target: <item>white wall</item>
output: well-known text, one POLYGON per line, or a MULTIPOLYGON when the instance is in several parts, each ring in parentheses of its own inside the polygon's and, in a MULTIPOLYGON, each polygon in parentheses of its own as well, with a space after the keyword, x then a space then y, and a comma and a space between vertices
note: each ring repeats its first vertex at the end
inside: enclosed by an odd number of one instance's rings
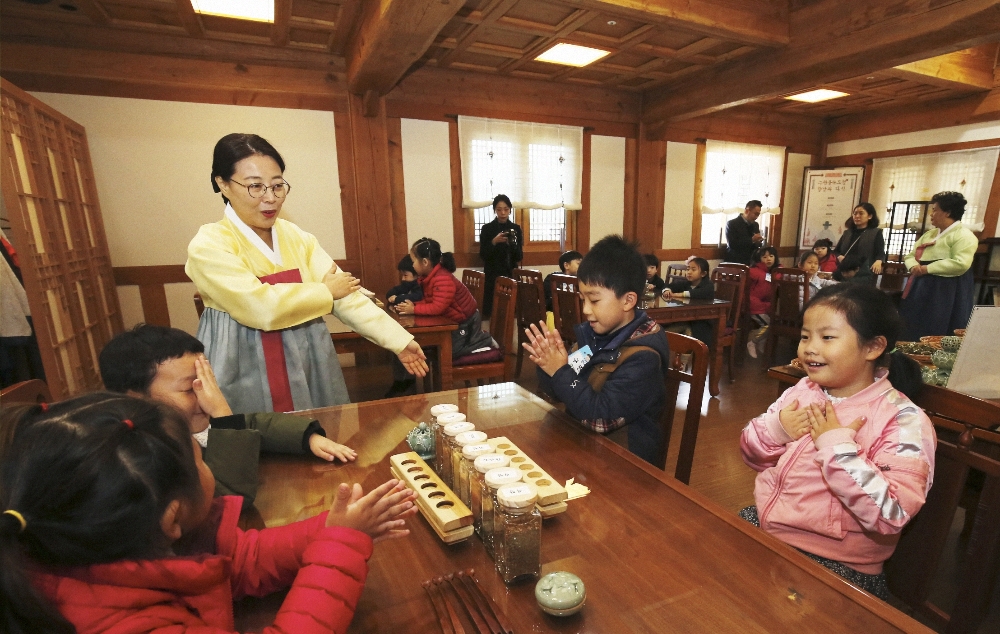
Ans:
POLYGON ((609 234, 622 234, 624 225, 625 175, 625 138, 591 135, 590 231, 591 245, 609 234))
POLYGON ((805 168, 811 164, 811 155, 805 154, 789 153, 786 167, 781 238, 781 246, 796 246, 800 219, 801 201, 802 188, 805 168))
POLYGON ((412 244, 421 237, 430 237, 440 242, 443 251, 454 251, 454 234, 452 218, 451 178, 449 131, 447 122, 406 119, 401 119, 402 152, 408 243, 412 244))
POLYGON ((695 194, 697 144, 667 142, 662 248, 667 249, 690 249, 693 224, 693 214, 695 194))
MULTIPOLYGON (((219 195, 212 192, 210 178, 213 147, 219 138, 231 132, 251 132, 263 136, 277 148, 286 162, 285 178, 294 186, 281 215, 314 235, 333 258, 345 258, 345 251, 333 115, 329 112, 41 93, 33 95, 86 128, 113 266, 184 264, 187 246, 201 225, 220 219, 223 207, 219 195)), ((194 333, 197 319, 192 301, 194 284, 168 285, 167 290, 171 324, 194 333)), ((126 327, 142 318, 137 289, 119 289, 126 327)))

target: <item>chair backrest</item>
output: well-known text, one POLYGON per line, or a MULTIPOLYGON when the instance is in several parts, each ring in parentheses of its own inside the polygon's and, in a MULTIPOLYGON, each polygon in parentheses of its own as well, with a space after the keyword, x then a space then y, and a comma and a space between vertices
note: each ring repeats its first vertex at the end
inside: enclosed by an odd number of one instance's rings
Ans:
POLYGON ((539 271, 531 269, 514 268, 513 275, 518 285, 517 318, 517 328, 522 329, 527 328, 529 324, 537 324, 545 319, 545 300, 542 275, 539 271))
POLYGON ((52 396, 48 387, 44 381, 37 379, 32 379, 8 386, 0 391, 0 405, 5 406, 16 404, 34 404, 52 402, 52 396))
POLYGON ((193 298, 194 303, 198 317, 200 318, 204 311, 205 307, 200 293, 195 292, 193 298))
POLYGON ((475 299, 480 310, 482 310, 484 297, 485 274, 481 271, 473 269, 463 269, 462 282, 468 289, 475 299))
POLYGON ((575 341, 574 327, 582 321, 582 303, 579 295, 578 278, 574 276, 559 274, 552 274, 551 279, 552 303, 555 325, 560 334, 565 341, 575 341))
POLYGON ((663 437, 661 445, 657 450, 655 464, 665 469, 680 383, 689 383, 690 387, 683 428, 674 477, 685 484, 689 483, 701 414, 702 403, 709 362, 709 349, 703 342, 688 336, 666 331, 671 358, 665 378, 666 398, 660 420, 663 437), (691 354, 690 370, 685 369, 680 356, 691 354))
POLYGON ((778 267, 772 271, 772 299, 769 311, 771 332, 779 335, 796 337, 800 334, 802 322, 801 317, 801 308, 809 299, 808 273, 800 269, 782 267, 778 267))
POLYGON ((909 274, 903 262, 886 262, 883 266, 881 274, 878 279, 878 289, 888 292, 898 292, 903 290, 909 278, 909 274))
POLYGON ((490 333, 505 352, 505 357, 516 351, 512 349, 517 319, 518 283, 512 279, 501 276, 496 279, 494 290, 493 309, 490 322, 490 333))
POLYGON ((730 301, 731 305, 727 318, 727 325, 734 328, 738 327, 746 302, 744 301, 748 292, 748 267, 738 264, 733 266, 740 268, 718 266, 712 273, 712 279, 715 285, 715 298, 730 301))
POLYGON ((933 422, 938 439, 933 484, 923 507, 904 530, 893 555, 886 564, 887 582, 892 593, 935 624, 938 630, 951 634, 972 634, 978 631, 986 614, 1000 561, 1000 402, 983 400, 940 387, 925 385, 915 402, 924 409, 933 422), (942 556, 957 559, 957 569, 948 571, 948 577, 957 581, 953 607, 950 614, 929 598, 942 556), (948 538, 960 505, 966 508, 966 525, 972 524, 967 542, 958 541, 961 553, 956 554, 948 538))
POLYGON ((664 281, 667 285, 677 282, 686 280, 687 264, 673 263, 672 264, 668 264, 664 281))

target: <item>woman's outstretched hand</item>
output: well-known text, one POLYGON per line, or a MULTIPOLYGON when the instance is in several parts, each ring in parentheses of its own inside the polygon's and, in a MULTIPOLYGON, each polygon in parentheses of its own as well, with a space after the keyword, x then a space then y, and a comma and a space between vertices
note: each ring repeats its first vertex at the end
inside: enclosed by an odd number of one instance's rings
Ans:
POLYGON ((399 360, 403 365, 407 372, 420 378, 425 377, 429 369, 426 361, 426 357, 420 346, 413 340, 397 356, 399 360))
POLYGON ((405 527, 405 518, 416 514, 417 510, 415 505, 416 493, 406 488, 404 483, 393 478, 365 495, 360 484, 356 483, 351 486, 345 483, 339 485, 326 520, 326 526, 343 526, 355 529, 368 534, 374 542, 407 536, 410 532, 405 527))

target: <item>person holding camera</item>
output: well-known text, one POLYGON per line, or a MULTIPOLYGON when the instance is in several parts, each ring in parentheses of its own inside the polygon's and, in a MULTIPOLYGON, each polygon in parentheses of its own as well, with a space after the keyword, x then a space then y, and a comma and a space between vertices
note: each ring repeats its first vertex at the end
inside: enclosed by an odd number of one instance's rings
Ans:
POLYGON ((482 227, 479 238, 481 258, 484 264, 485 282, 483 305, 481 312, 484 318, 488 318, 491 314, 493 299, 493 291, 496 279, 501 276, 511 277, 514 268, 521 262, 523 255, 523 234, 520 226, 510 221, 512 206, 510 199, 506 195, 500 194, 493 199, 493 208, 497 218, 482 227))

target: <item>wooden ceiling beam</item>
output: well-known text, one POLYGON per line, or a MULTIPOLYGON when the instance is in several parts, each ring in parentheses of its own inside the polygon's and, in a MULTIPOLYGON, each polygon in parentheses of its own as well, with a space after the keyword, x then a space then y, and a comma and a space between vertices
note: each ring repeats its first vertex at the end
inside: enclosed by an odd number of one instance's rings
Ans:
POLYGON ((272 27, 271 41, 276 46, 283 47, 289 43, 291 25, 292 11, 292 0, 274 0, 274 20, 272 27))
POLYGON ((176 5, 179 17, 181 22, 188 34, 194 37, 204 37, 204 29, 199 17, 193 7, 191 0, 176 0, 176 5))
POLYGON ((382 96, 389 92, 401 79, 415 62, 420 60, 441 30, 463 5, 457 0, 368 0, 364 5, 360 23, 355 30, 347 49, 348 71, 348 86, 351 93, 361 95, 372 92, 382 96))
POLYGON ((954 0, 944 4, 937 0, 869 0, 864 3, 846 3, 839 0, 819 0, 803 4, 790 14, 791 41, 786 48, 778 50, 760 50, 703 70, 691 76, 644 93, 643 121, 649 124, 661 121, 675 121, 812 88, 821 84, 847 79, 885 68, 994 41, 1000 37, 1000 4, 994 0, 954 0))
POLYGON ((557 0, 560 4, 597 11, 609 17, 621 17, 645 23, 657 24, 740 43, 772 47, 780 47, 789 43, 788 0, 557 0))
POLYGON ((560 39, 568 36, 595 18, 597 14, 593 11, 579 10, 568 16, 558 25, 551 36, 537 40, 525 50, 523 57, 518 60, 513 60, 502 65, 498 70, 502 73, 508 73, 519 68, 526 63, 533 61, 536 57, 556 43, 560 39))
POLYGON ((447 67, 456 61, 457 57, 470 48, 482 34, 485 27, 494 23, 515 5, 520 0, 494 0, 481 11, 480 19, 458 40, 455 47, 436 62, 439 67, 447 67))
POLYGON ((335 30, 330 43, 330 52, 336 55, 343 56, 348 43, 360 11, 361 0, 344 0, 340 7, 337 18, 335 30))
POLYGON ((100 25, 108 25, 111 21, 110 17, 106 11, 99 3, 94 0, 79 0, 77 3, 78 8, 95 24, 100 25))
POLYGON ((997 52, 997 43, 990 43, 981 46, 954 52, 898 66, 885 72, 891 76, 949 89, 989 91, 994 85, 994 69, 997 52))

